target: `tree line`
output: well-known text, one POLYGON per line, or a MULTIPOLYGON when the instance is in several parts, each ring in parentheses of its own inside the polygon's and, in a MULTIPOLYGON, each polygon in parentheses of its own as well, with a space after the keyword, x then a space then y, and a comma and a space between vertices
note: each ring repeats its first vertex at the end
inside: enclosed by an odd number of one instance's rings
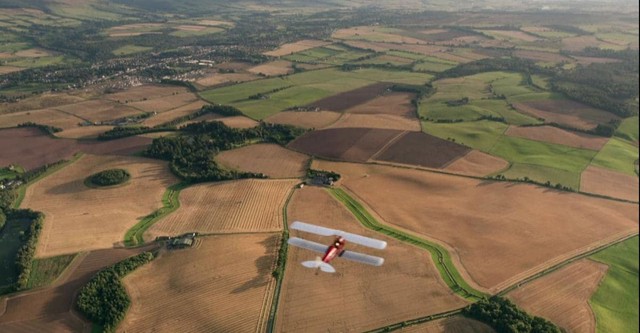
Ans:
POLYGON ((560 329, 549 321, 543 318, 535 316, 531 316, 519 308, 508 299, 497 296, 493 296, 488 299, 483 299, 466 307, 462 313, 466 316, 484 322, 493 328, 499 333, 561 333, 560 329))

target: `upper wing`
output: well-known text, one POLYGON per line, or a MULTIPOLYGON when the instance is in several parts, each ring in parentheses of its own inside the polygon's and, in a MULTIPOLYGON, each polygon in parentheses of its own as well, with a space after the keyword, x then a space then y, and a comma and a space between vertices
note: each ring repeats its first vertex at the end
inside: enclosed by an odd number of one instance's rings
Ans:
POLYGON ((355 252, 349 251, 344 251, 344 252, 341 257, 342 258, 358 262, 375 266, 380 266, 384 263, 384 259, 379 257, 367 255, 355 252))
POLYGON ((291 245, 292 245, 306 249, 324 254, 327 250, 328 246, 317 243, 299 238, 295 237, 290 237, 292 238, 289 238, 287 243, 291 245))
POLYGON ((386 248, 387 244, 385 241, 383 241, 346 232, 339 230, 332 229, 319 226, 298 221, 296 221, 291 224, 290 228, 292 229, 299 230, 316 234, 324 236, 342 236, 346 240, 353 243, 369 247, 378 249, 382 249, 386 248))

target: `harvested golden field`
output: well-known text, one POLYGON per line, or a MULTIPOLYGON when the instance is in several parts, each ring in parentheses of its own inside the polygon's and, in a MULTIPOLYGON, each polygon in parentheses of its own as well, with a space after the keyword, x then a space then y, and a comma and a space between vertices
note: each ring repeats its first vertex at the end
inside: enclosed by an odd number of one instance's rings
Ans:
POLYGON ((233 26, 234 24, 233 22, 217 20, 207 19, 203 20, 198 21, 198 23, 202 25, 213 26, 233 26))
POLYGON ((84 100, 83 98, 65 93, 44 93, 42 94, 26 98, 14 103, 0 103, 0 114, 23 111, 35 110, 39 109, 50 108, 61 105, 76 103, 84 100))
POLYGON ((103 248, 110 248, 122 241, 126 231, 137 223, 139 219, 162 207, 161 198, 167 187, 179 181, 170 172, 166 162, 131 156, 106 156, 86 155, 70 165, 28 187, 21 206, 43 212, 46 217, 36 252, 36 257, 45 257, 103 248), (97 172, 112 168, 124 168, 131 174, 131 178, 125 185, 108 188, 89 188, 83 183, 87 177, 97 172))
POLYGON ((420 123, 415 119, 399 116, 387 114, 358 114, 346 113, 328 128, 356 128, 360 127, 382 129, 392 129, 406 131, 420 131, 421 129, 420 123))
POLYGON ((201 31, 207 28, 207 26, 201 25, 178 25, 180 26, 176 26, 175 29, 185 31, 201 31))
POLYGON ((103 95, 103 98, 122 103, 142 101, 146 99, 153 99, 161 97, 168 96, 175 94, 185 93, 189 92, 186 88, 173 86, 153 85, 143 85, 129 88, 123 91, 103 95))
POLYGON ((182 106, 193 103, 202 103, 193 93, 187 92, 177 93, 171 95, 130 103, 126 104, 128 105, 147 112, 163 112, 181 107, 182 106))
POLYGON ((53 109, 39 109, 41 110, 24 111, 4 114, 0 115, 0 128, 13 127, 26 122, 35 122, 33 123, 48 125, 65 129, 73 128, 78 126, 78 124, 84 122, 84 119, 53 109))
POLYGON ((407 44, 426 44, 426 41, 414 38, 386 32, 387 28, 372 26, 360 26, 348 28, 340 29, 334 32, 331 37, 338 39, 352 39, 369 40, 377 42, 383 42, 407 44))
POLYGON ((155 260, 124 277, 124 283, 132 301, 129 309, 118 330, 125 332, 264 332, 273 296, 275 281, 271 274, 274 268, 280 233, 275 234, 229 235, 210 236, 198 239, 199 244, 189 249, 164 252, 155 260))
POLYGON ((155 33, 160 33, 158 32, 153 32, 156 30, 160 30, 164 24, 158 23, 137 23, 135 24, 128 24, 114 27, 107 29, 107 34, 111 37, 121 37, 136 36, 144 34, 155 33))
POLYGON ((520 287, 508 293, 507 297, 530 314, 542 317, 547 319, 569 332, 584 333, 596 332, 596 324, 594 315, 588 301, 607 271, 608 266, 588 259, 582 259, 578 261, 520 287))
POLYGON ((572 56, 577 62, 578 63, 584 66, 587 66, 593 63, 607 63, 620 62, 620 60, 616 59, 608 58, 588 57, 572 56))
POLYGON ((292 125, 305 128, 318 128, 318 129, 326 127, 337 121, 342 115, 341 113, 329 111, 307 112, 285 111, 287 112, 280 112, 266 118, 265 121, 269 123, 283 124, 292 125))
POLYGON ((20 71, 25 69, 26 68, 19 67, 2 65, 1 67, 0 65, 0 75, 20 71))
POLYGON ((202 107, 208 103, 198 100, 197 101, 163 112, 154 115, 146 119, 142 123, 146 126, 153 127, 170 121, 180 117, 186 116, 194 113, 200 110, 202 107))
POLYGON ((510 164, 505 160, 473 149, 472 151, 448 164, 444 169, 446 171, 466 175, 483 177, 507 168, 510 164))
POLYGON ((331 170, 340 173, 343 177, 340 181, 358 200, 380 216, 382 222, 394 225, 436 241, 448 248, 461 271, 465 269, 477 285, 493 293, 542 270, 594 247, 638 232, 638 205, 596 198, 584 195, 557 191, 535 185, 471 179, 416 170, 382 166, 332 162, 314 160, 313 169, 331 170))
POLYGON ((288 61, 281 60, 277 60, 259 65, 248 69, 248 71, 257 74, 263 74, 269 76, 284 75, 289 74, 293 72, 292 63, 288 61))
POLYGON ((295 152, 276 144, 255 144, 244 147, 221 152, 214 159, 226 168, 249 172, 262 173, 272 178, 299 178, 304 176, 306 172, 306 164, 309 158, 307 155, 295 152))
POLYGON ((98 99, 96 100, 91 100, 74 104, 71 104, 55 107, 55 109, 78 117, 79 118, 92 122, 100 122, 134 115, 141 114, 143 111, 111 101, 98 99))
POLYGON ((275 50, 270 51, 263 53, 268 56, 281 57, 279 56, 287 55, 309 49, 326 45, 331 44, 331 42, 329 42, 318 40, 301 40, 296 42, 282 45, 275 50))
POLYGON ((168 216, 154 224, 145 235, 145 239, 153 240, 156 236, 169 235, 176 235, 188 232, 216 233, 253 232, 271 232, 282 230, 282 209, 289 193, 300 180, 272 180, 244 179, 240 180, 215 183, 197 184, 180 191, 180 208, 168 216))
POLYGON ((540 126, 526 127, 510 126, 504 134, 515 137, 519 137, 537 141, 559 144, 577 148, 596 150, 600 150, 607 142, 608 138, 570 131, 551 126, 540 126))
POLYGON ((77 127, 69 128, 55 134, 56 137, 75 139, 95 139, 101 134, 115 127, 113 126, 79 126, 77 127))
POLYGON ((617 198, 635 201, 639 201, 639 181, 638 177, 621 173, 606 169, 590 165, 581 173, 580 187, 580 191, 599 194, 617 198))
POLYGON ((489 326, 481 322, 460 315, 452 317, 431 321, 426 323, 412 326, 400 329, 399 332, 408 333, 418 332, 423 333, 494 333, 495 331, 489 326))
POLYGON ((249 81, 254 80, 259 78, 259 76, 249 73, 219 73, 215 72, 208 75, 195 81, 195 83, 206 87, 210 87, 227 83, 237 83, 249 81))
POLYGON ((226 125, 233 128, 244 128, 242 129, 250 128, 254 127, 258 125, 258 122, 250 118, 243 116, 233 116, 229 117, 224 117, 216 120, 223 122, 226 125))
POLYGON ((594 47, 607 48, 607 46, 615 48, 618 45, 611 43, 598 39, 595 35, 582 35, 580 36, 570 37, 562 39, 562 50, 573 51, 581 51, 587 47, 594 47))
MULTIPOLYGON (((298 220, 372 237, 389 242, 386 250, 376 250, 353 244, 346 245, 352 250, 386 258, 382 267, 370 266, 337 258, 331 264, 336 268, 337 274, 317 273, 313 270, 303 267, 300 262, 315 259, 316 253, 295 247, 289 246, 285 272, 278 309, 275 332, 317 332, 321 331, 342 332, 364 331, 385 326, 392 323, 463 307, 467 303, 452 292, 441 279, 428 252, 364 228, 347 209, 322 187, 307 186, 295 191, 288 208, 288 221, 298 220)), ((292 230, 290 235, 320 243, 332 242, 332 237, 324 237, 292 230)))

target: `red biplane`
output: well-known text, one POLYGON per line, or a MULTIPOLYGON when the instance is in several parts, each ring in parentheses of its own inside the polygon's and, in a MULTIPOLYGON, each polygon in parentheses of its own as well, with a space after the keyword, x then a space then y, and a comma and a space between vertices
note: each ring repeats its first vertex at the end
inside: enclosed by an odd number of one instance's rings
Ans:
POLYGON ((323 227, 298 221, 291 224, 290 229, 298 230, 324 236, 336 236, 334 242, 328 246, 303 239, 295 237, 289 238, 288 244, 323 254, 323 257, 316 257, 316 260, 302 262, 302 265, 309 268, 318 268, 324 272, 335 273, 335 269, 328 263, 336 257, 339 257, 357 262, 375 266, 380 266, 385 262, 383 258, 359 253, 351 251, 344 250, 345 244, 349 242, 377 249, 382 249, 386 248, 387 242, 354 234, 342 231, 323 227))

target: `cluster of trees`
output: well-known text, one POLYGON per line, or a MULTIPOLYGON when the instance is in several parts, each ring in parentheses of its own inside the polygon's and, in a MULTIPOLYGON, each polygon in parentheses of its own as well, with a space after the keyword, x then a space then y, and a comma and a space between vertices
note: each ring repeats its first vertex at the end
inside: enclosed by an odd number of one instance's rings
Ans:
POLYGON ((544 183, 533 180, 526 176, 521 178, 511 179, 508 178, 502 174, 498 174, 498 175, 486 177, 489 179, 493 179, 497 180, 522 182, 527 183, 534 184, 551 188, 564 191, 575 192, 575 191, 572 187, 566 186, 560 183, 553 184, 549 181, 544 182, 544 183))
POLYGON ((466 316, 483 322, 494 328, 499 333, 561 333, 560 329, 549 321, 537 316, 531 316, 520 309, 508 299, 497 296, 493 296, 488 299, 483 299, 465 308, 462 313, 466 316))
POLYGON ((29 227, 22 237, 23 244, 18 251, 15 264, 19 273, 18 278, 13 287, 15 291, 18 291, 26 289, 28 285, 28 279, 29 277, 38 237, 41 231, 44 219, 44 215, 42 213, 28 209, 6 209, 2 215, 6 215, 6 219, 14 220, 15 219, 25 220, 25 223, 29 223, 29 227))
POLYGON ((283 272, 286 263, 287 253, 287 247, 286 243, 289 237, 289 233, 285 230, 283 233, 282 239, 276 260, 276 265, 274 271, 272 272, 272 276, 277 279, 280 277, 283 272))
POLYGON ((130 305, 131 301, 120 279, 130 272, 154 259, 153 253, 149 252, 145 252, 127 259, 101 271, 88 282, 80 291, 76 303, 77 308, 88 318, 95 323, 102 325, 108 333, 114 331, 117 325, 124 317, 130 305))
POLYGON ((180 129, 181 135, 173 137, 163 137, 154 139, 150 147, 143 153, 147 156, 170 161, 170 168, 180 178, 193 182, 222 180, 255 177, 264 178, 263 174, 239 172, 222 168, 214 161, 214 156, 220 151, 227 150, 257 141, 277 143, 283 145, 289 142, 305 132, 306 130, 287 125, 271 124, 260 122, 257 127, 246 129, 236 129, 226 126, 223 122, 214 121, 189 124, 180 129))
POLYGON ((610 137, 614 134, 616 129, 620 122, 615 120, 613 120, 606 124, 599 124, 595 127, 591 129, 587 130, 553 122, 537 124, 526 124, 520 126, 522 127, 552 126, 566 130, 599 136, 606 137, 610 137))
POLYGON ((0 210, 5 209, 12 207, 14 201, 17 199, 18 195, 17 191, 16 191, 12 189, 3 189, 5 190, 0 190, 0 210))
POLYGON ((53 126, 41 124, 39 124, 32 122, 26 122, 24 123, 18 124, 17 127, 31 127, 40 129, 42 131, 47 134, 52 135, 55 133, 60 132, 64 129, 53 126))
POLYGON ((5 226, 6 220, 6 216, 2 207, 0 207, 0 233, 1 233, 4 226, 5 226))
POLYGON ((123 183, 130 179, 130 174, 126 170, 122 169, 108 169, 95 174, 87 178, 89 183, 98 186, 109 186, 123 183))
POLYGON ((338 181, 341 177, 341 175, 337 173, 332 171, 322 170, 318 170, 309 168, 307 171, 307 178, 323 177, 328 179, 329 178, 333 179, 334 181, 338 181))
POLYGON ((68 161, 63 159, 53 163, 43 165, 34 169, 26 171, 18 175, 16 179, 22 180, 23 182, 27 183, 35 179, 43 174, 49 170, 50 168, 55 167, 68 162, 68 161))
POLYGON ((112 140, 126 137, 148 133, 168 131, 172 131, 176 129, 173 127, 159 127, 137 126, 119 126, 98 135, 97 139, 104 141, 112 140))

